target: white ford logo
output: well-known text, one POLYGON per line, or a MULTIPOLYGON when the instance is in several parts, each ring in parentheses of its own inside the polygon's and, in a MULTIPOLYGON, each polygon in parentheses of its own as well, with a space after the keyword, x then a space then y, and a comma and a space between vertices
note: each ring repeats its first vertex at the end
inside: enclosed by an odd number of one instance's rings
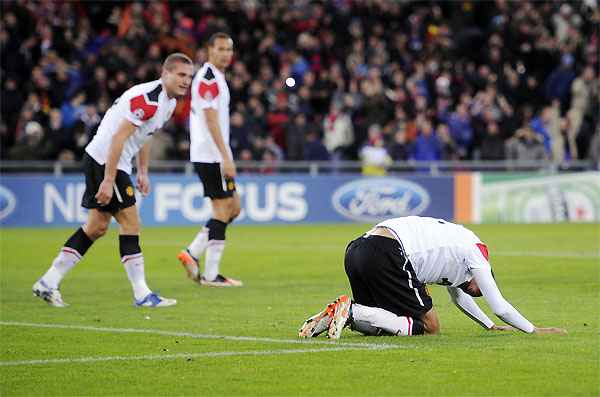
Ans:
POLYGON ((332 203, 335 210, 342 215, 353 220, 364 222, 377 222, 385 219, 403 216, 418 215, 427 209, 430 203, 430 197, 426 190, 419 185, 410 181, 394 178, 367 178, 346 183, 335 191, 332 197, 332 203))

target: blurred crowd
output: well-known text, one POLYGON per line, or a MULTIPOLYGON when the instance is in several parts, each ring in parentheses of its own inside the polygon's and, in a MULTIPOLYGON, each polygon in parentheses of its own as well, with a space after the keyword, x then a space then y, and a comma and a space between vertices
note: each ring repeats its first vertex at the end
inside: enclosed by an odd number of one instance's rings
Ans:
MULTIPOLYGON (((101 2, 47 1, 2 1, 2 19, 0 27, 0 78, 2 86, 0 130, 2 159, 37 160, 78 160, 105 112, 122 92, 134 84, 159 78, 161 63, 167 54, 180 50, 201 65, 206 59, 205 41, 215 31, 230 32, 235 44, 235 58, 226 75, 231 93, 231 144, 236 160, 360 160, 376 174, 394 160, 551 160, 557 162, 600 157, 598 53, 600 12, 595 0, 571 2, 551 1, 437 1, 349 0, 195 1, 101 2)), ((189 97, 179 103, 173 118, 153 142, 153 159, 188 159, 189 97)))

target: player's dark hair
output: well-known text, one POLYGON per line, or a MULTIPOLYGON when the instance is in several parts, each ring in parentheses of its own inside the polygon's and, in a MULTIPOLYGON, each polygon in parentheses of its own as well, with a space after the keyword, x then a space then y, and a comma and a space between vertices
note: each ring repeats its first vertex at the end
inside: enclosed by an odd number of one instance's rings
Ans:
POLYGON ((218 32, 213 34, 209 37, 209 38, 207 42, 207 46, 210 47, 214 46, 216 40, 219 39, 227 39, 232 40, 231 36, 224 32, 218 32))
POLYGON ((166 57, 162 67, 168 70, 172 70, 175 65, 175 64, 179 63, 188 64, 193 66, 193 61, 186 55, 182 53, 173 53, 166 57))

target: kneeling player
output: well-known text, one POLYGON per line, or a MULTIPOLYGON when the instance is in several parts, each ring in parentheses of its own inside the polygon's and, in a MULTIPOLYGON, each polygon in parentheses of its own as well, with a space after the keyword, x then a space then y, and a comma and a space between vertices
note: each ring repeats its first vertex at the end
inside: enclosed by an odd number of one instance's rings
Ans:
POLYGON ((439 332, 439 322, 425 284, 445 285, 452 300, 467 316, 488 330, 509 330, 515 328, 527 333, 566 333, 562 328, 537 328, 503 298, 496 284, 488 258, 488 249, 474 233, 464 227, 439 219, 411 216, 384 221, 348 245, 345 256, 345 270, 351 286, 354 301, 344 294, 330 304, 321 312, 306 320, 299 332, 299 337, 314 337, 327 331, 328 338, 339 339, 343 328, 347 326, 366 335, 389 335, 408 336, 424 334, 435 334, 439 332), (472 297, 483 296, 495 314, 510 326, 496 326, 476 304, 472 297))
POLYGON ((138 156, 137 188, 145 195, 149 193, 150 185, 147 172, 151 137, 171 116, 176 105, 176 98, 185 96, 191 83, 193 64, 190 58, 183 54, 176 53, 169 56, 164 63, 161 79, 137 85, 125 91, 106 113, 93 140, 89 143, 83 160, 86 186, 81 206, 89 209, 87 222, 68 239, 47 271, 33 286, 33 293, 55 307, 66 307, 58 288, 63 278, 81 259, 94 242, 105 234, 113 216, 119 224, 119 248, 121 259, 132 286, 136 306, 163 307, 175 305, 177 300, 164 298, 150 291, 145 279, 144 260, 139 243, 140 224, 133 187, 130 177, 133 156, 138 156))

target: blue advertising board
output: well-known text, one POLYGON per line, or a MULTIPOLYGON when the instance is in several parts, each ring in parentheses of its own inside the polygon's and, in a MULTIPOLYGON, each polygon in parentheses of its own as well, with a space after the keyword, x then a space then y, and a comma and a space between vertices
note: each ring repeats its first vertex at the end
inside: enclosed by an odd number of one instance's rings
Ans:
MULTIPOLYGON (((387 218, 411 215, 420 215, 452 219, 454 214, 454 178, 450 176, 363 177, 359 175, 280 175, 240 175, 236 181, 242 204, 242 212, 237 221, 242 224, 352 222, 374 223, 387 218)), ((80 205, 85 186, 83 176, 15 175, 1 175, 0 180, 0 226, 58 226, 79 225, 86 220, 86 211, 80 205)), ((138 197, 138 207, 143 224, 148 226, 169 225, 187 225, 203 223, 210 218, 211 210, 210 202, 203 197, 203 188, 196 177, 177 174, 158 174, 151 176, 152 192, 148 197, 138 197)))

